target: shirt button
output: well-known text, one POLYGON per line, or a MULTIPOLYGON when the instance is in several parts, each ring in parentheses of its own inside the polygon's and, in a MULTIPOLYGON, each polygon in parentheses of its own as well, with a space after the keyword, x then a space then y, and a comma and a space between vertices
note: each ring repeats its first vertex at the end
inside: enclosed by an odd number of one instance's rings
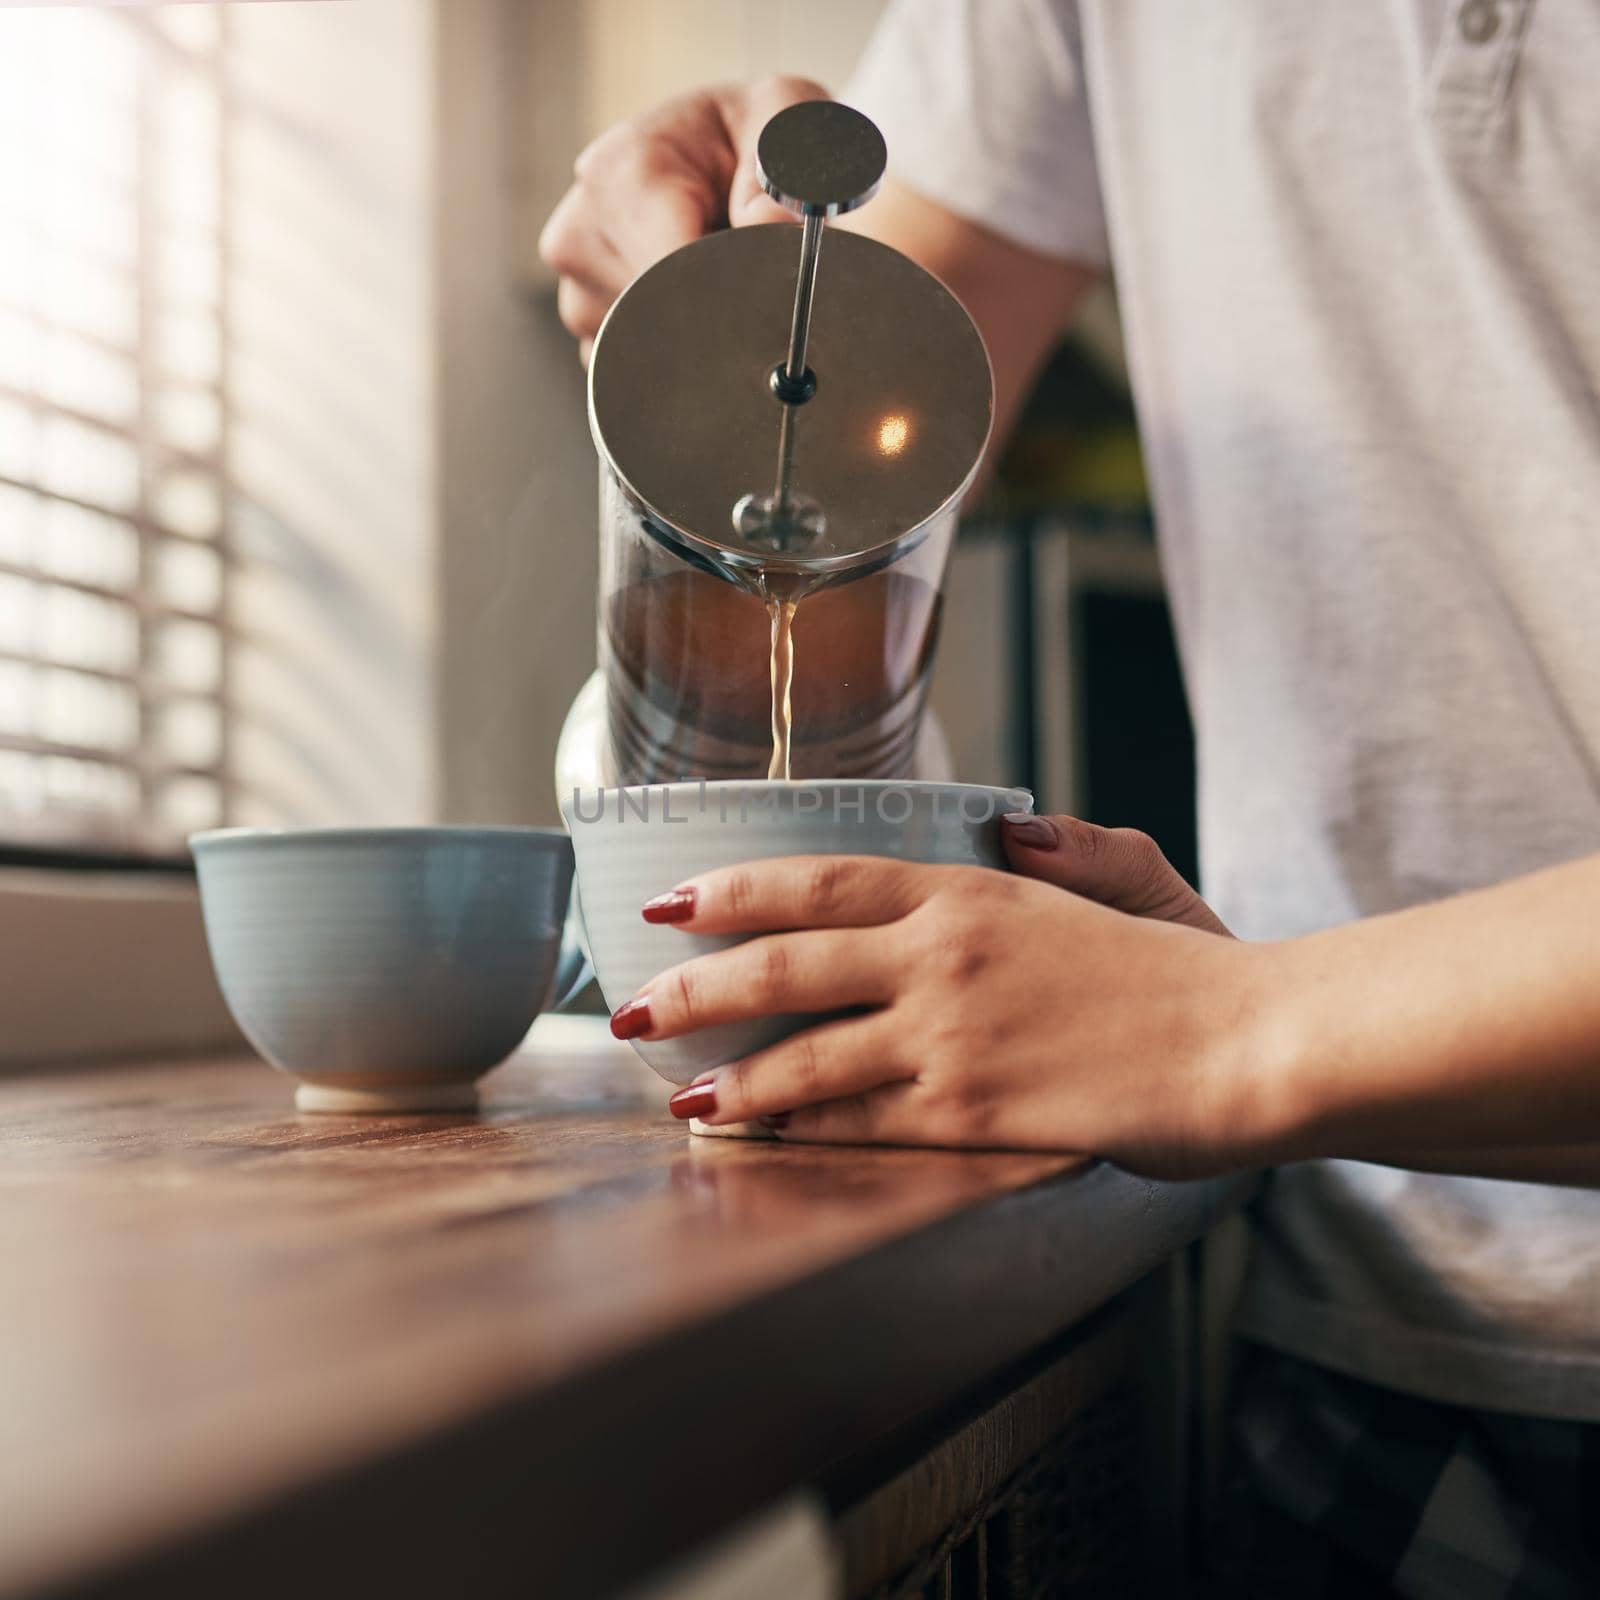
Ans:
POLYGON ((1469 43, 1480 44, 1488 42, 1498 31, 1500 19, 1497 0, 1468 0, 1460 9, 1457 20, 1460 33, 1469 43))

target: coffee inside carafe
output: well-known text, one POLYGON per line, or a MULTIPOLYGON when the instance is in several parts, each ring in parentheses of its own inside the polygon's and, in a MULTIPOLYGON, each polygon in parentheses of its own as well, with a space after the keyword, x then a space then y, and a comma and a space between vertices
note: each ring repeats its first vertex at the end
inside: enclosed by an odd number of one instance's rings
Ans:
POLYGON ((601 628, 613 765, 620 782, 649 782, 691 777, 727 778, 893 777, 910 771, 938 635, 942 594, 910 561, 791 598, 770 596, 686 566, 643 578, 612 595, 601 628), (793 675, 785 697, 783 644, 773 612, 788 614, 793 675))

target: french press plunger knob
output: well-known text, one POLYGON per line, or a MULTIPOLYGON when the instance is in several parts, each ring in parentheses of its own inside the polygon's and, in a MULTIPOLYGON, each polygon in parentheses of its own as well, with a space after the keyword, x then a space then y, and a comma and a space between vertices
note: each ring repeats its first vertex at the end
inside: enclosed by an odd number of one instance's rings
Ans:
POLYGON ((804 403, 815 391, 815 380, 805 361, 818 262, 825 219, 852 211, 873 197, 883 177, 887 158, 885 142, 875 125, 862 114, 836 101, 816 100, 792 105, 769 120, 758 137, 757 174, 767 194, 803 219, 800 256, 789 345, 785 359, 772 376, 773 391, 787 404, 804 403))
POLYGON ((798 103, 768 120, 757 141, 757 174, 767 194, 802 218, 801 244, 788 350, 771 374, 770 387, 785 407, 780 422, 774 493, 745 495, 734 508, 734 526, 753 546, 789 553, 805 548, 821 534, 826 519, 819 504, 792 491, 795 408, 812 399, 818 382, 806 359, 819 256, 825 220, 860 207, 876 192, 886 167, 886 145, 876 126, 860 113, 838 102, 818 100, 798 103))

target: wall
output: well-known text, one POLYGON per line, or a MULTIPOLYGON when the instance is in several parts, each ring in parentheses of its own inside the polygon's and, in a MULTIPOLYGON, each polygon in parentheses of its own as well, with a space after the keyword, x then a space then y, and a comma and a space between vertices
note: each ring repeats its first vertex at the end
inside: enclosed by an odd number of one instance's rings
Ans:
MULTIPOLYGON (((529 160, 521 116, 527 31, 541 32, 550 90, 572 79, 578 6, 527 0, 352 0, 340 5, 230 6, 228 357, 230 463, 240 491, 233 508, 233 759, 241 822, 553 821, 551 755, 564 711, 593 661, 594 488, 580 371, 552 307, 526 287, 516 194, 529 160), (550 29, 570 13, 565 48, 550 29)), ((570 106, 550 140, 564 173, 579 136, 570 106)))
POLYGON ((524 284, 516 193, 534 158, 558 148, 563 172, 570 164, 571 133, 559 125, 542 145, 530 140, 522 109, 532 100, 550 115, 563 79, 570 77, 576 29, 555 26, 564 8, 489 0, 450 0, 437 8, 438 204, 435 225, 439 397, 438 703, 441 816, 456 822, 555 822, 552 754, 566 708, 592 667, 597 560, 594 459, 587 428, 582 371, 549 296, 539 297, 524 284), (548 78, 533 95, 523 67, 534 51, 548 78), (528 24, 547 11, 550 25, 531 30, 528 24))
POLYGON ((709 83, 758 77, 779 72, 811 77, 836 93, 841 92, 882 8, 881 0, 672 0, 591 0, 584 6, 590 67, 585 77, 587 127, 596 132, 670 95, 709 83))
POLYGON ((436 405, 433 347, 433 41, 431 0, 351 0, 343 4, 229 6, 226 316, 229 465, 238 489, 231 511, 234 552, 231 617, 239 638, 232 662, 233 760, 242 822, 423 821, 436 810, 433 706, 436 405))

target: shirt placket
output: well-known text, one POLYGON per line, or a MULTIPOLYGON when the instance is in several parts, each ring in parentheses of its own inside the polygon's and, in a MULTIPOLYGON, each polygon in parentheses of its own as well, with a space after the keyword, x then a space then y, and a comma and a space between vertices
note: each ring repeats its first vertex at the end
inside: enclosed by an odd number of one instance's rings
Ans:
POLYGON ((1534 0, 1455 0, 1436 54, 1429 93, 1430 114, 1437 123, 1455 133, 1467 135, 1492 127, 1506 110, 1534 0))

